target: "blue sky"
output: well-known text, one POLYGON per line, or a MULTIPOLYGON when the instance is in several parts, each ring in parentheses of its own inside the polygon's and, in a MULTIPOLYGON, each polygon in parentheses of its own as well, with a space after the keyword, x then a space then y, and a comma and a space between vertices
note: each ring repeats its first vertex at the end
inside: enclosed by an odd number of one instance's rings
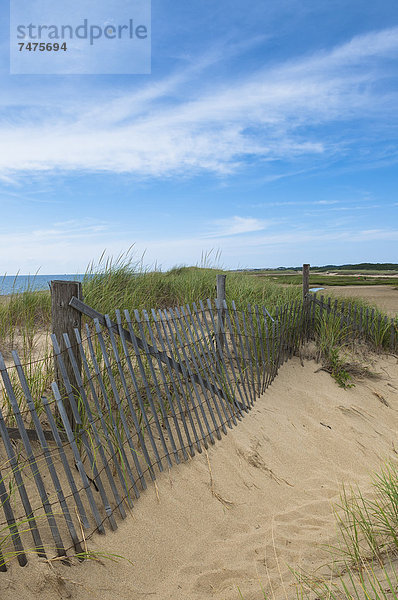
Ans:
POLYGON ((215 0, 152 0, 152 75, 9 75, 9 15, 6 1, 0 7, 0 273, 74 273, 84 271, 89 261, 98 259, 104 250, 113 257, 133 246, 138 258, 145 252, 144 263, 164 267, 200 263, 202 253, 220 250, 222 265, 227 268, 359 262, 397 262, 398 234, 397 160, 398 90, 398 7, 396 1, 365 2, 358 0, 253 0, 249 3, 215 0))

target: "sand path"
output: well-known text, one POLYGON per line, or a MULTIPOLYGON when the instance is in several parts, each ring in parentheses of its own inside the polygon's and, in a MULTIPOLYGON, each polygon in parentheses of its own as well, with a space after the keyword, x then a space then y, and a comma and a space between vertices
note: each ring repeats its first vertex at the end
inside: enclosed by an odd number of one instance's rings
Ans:
POLYGON ((89 545, 93 550, 121 554, 133 562, 87 562, 72 568, 59 565, 54 568, 33 558, 23 570, 14 563, 8 573, 0 575, 0 597, 4 600, 60 599, 137 600, 145 598, 156 600, 238 600, 240 588, 244 600, 262 599, 261 584, 269 598, 296 598, 289 565, 312 570, 325 562, 327 555, 322 545, 335 541, 337 532, 330 504, 338 500, 342 482, 349 484, 359 483, 365 492, 370 489, 370 473, 388 459, 397 459, 398 393, 398 374, 397 357, 378 357, 374 369, 382 375, 380 380, 364 380, 345 392, 313 361, 305 362, 303 367, 297 357, 282 367, 276 380, 241 423, 213 448, 158 478, 157 491, 152 487, 144 493, 127 519, 121 523, 117 532, 103 536, 95 535, 89 545))

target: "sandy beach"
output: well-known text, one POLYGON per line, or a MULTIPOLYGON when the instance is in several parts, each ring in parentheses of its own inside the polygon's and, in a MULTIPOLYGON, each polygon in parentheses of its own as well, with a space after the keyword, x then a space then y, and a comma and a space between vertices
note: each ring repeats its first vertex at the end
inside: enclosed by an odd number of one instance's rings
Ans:
POLYGON ((276 380, 240 424, 204 453, 160 476, 156 488, 151 486, 141 497, 126 520, 119 523, 118 531, 101 536, 96 533, 88 543, 91 551, 122 555, 127 559, 114 562, 108 559, 89 561, 69 567, 31 557, 27 567, 21 568, 14 562, 7 573, 0 575, 0 595, 3 600, 41 598, 45 600, 63 599, 134 600, 149 598, 156 600, 234 600, 240 598, 239 589, 245 600, 256 600, 262 597, 261 585, 268 596, 278 598, 295 598, 294 579, 289 569, 300 567, 310 571, 324 564, 329 556, 323 545, 336 541, 336 527, 331 506, 338 501, 342 485, 360 485, 364 493, 369 492, 371 473, 381 467, 386 460, 397 460, 396 433, 398 422, 398 370, 396 356, 369 357, 373 371, 379 373, 379 378, 356 381, 356 386, 348 390, 339 388, 328 373, 319 370, 320 364, 295 358, 282 367, 276 380))
POLYGON ((0 600, 398 600, 398 215, 396 154, 398 111, 398 1, 251 0, 246 10, 241 2, 121 0, 82 1, 12 0, 0 2, 0 26, 3 30, 0 59, 0 202, 0 600))

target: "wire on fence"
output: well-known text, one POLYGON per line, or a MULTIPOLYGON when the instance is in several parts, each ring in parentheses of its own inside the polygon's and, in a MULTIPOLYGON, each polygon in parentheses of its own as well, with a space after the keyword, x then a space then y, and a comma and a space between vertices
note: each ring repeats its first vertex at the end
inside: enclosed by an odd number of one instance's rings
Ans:
MULTIPOLYGON (((55 355, 61 378, 59 386, 49 380, 43 383, 45 393, 38 398, 28 371, 41 360, 22 364, 17 354, 13 353, 14 365, 10 366, 0 362, 3 396, 1 435, 6 455, 0 489, 0 502, 6 515, 0 526, 9 528, 15 548, 23 553, 22 539, 17 534, 19 520, 29 517, 45 516, 58 552, 80 547, 75 511, 89 532, 86 539, 109 523, 112 529, 117 528, 116 511, 123 518, 149 480, 156 480, 156 469, 162 471, 164 462, 170 467, 206 448, 240 421, 276 376, 280 366, 293 355, 301 343, 313 335, 320 320, 332 317, 362 336, 389 326, 389 344, 396 345, 395 325, 368 311, 352 310, 351 306, 312 296, 304 302, 296 301, 274 309, 272 317, 266 307, 248 306, 247 311, 238 311, 234 302, 210 301, 155 311, 115 312, 116 323, 108 316, 93 312, 94 321, 91 327, 87 324, 83 335, 76 329, 73 341, 65 333, 62 347, 53 339, 55 355), (65 365, 66 358, 70 361, 76 384, 71 384, 65 365), (62 540, 65 525, 74 544, 70 546, 62 540), (32 497, 28 498, 25 482, 32 477, 29 489, 32 497), (10 437, 19 433, 23 440, 16 441, 10 437), (15 495, 20 493, 23 509, 15 495), (9 424, 18 425, 11 430, 9 424)), ((36 519, 31 527, 37 551, 44 552, 36 519)), ((5 560, 0 555, 0 570, 5 560)))

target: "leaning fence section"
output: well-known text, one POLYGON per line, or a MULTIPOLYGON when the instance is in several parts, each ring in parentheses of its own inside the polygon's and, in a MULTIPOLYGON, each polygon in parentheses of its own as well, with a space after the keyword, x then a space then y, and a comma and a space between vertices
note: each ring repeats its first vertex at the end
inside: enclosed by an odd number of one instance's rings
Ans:
POLYGON ((353 324, 366 334, 366 316, 360 320, 322 298, 311 297, 279 307, 249 306, 243 311, 221 299, 166 309, 128 312, 116 310, 113 316, 99 314, 76 297, 69 303, 88 318, 83 329, 76 328, 52 337, 57 377, 43 396, 38 396, 16 352, 12 352, 12 364, 6 364, 1 354, 0 451, 0 569, 4 571, 10 558, 15 557, 21 565, 26 564, 31 551, 42 557, 58 555, 64 561, 71 552, 84 557, 84 541, 95 531, 115 530, 144 490, 155 481, 159 473, 192 457, 220 439, 241 420, 274 379, 280 366, 293 355, 325 315, 353 324))

